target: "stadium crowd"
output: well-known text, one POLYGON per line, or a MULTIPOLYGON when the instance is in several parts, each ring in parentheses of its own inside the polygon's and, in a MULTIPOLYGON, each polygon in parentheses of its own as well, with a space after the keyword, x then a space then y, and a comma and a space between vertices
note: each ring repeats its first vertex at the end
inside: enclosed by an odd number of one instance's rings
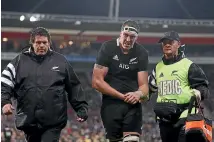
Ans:
MULTIPOLYGON (((98 98, 94 93, 92 97, 96 99, 97 100, 91 100, 94 101, 90 103, 91 107, 89 111, 89 117, 87 121, 81 124, 76 121, 76 117, 75 114, 71 108, 68 111, 68 115, 69 119, 66 126, 61 133, 61 135, 60 142, 105 142, 105 131, 102 125, 101 119, 99 114, 99 110, 98 106, 92 106, 93 102, 98 101, 100 102, 98 98)), ((153 113, 150 107, 146 106, 149 104, 145 104, 143 108, 144 108, 144 114, 143 116, 144 124, 142 128, 142 141, 140 142, 160 142, 160 139, 158 127, 156 124, 153 113)), ((14 115, 8 116, 7 117, 2 115, 1 119, 2 121, 1 134, 1 138, 2 142, 25 142, 24 134, 20 131, 17 130, 14 126, 14 115)))
MULTIPOLYGON (((69 120, 66 127, 63 130, 61 134, 60 142, 105 142, 105 131, 102 124, 99 113, 99 109, 101 104, 101 95, 90 87, 90 75, 85 75, 80 73, 79 75, 81 82, 82 82, 87 93, 88 101, 90 106, 89 115, 89 119, 85 122, 81 124, 77 122, 75 114, 71 108, 68 111, 69 120)), ((143 104, 143 116, 144 124, 142 128, 142 138, 141 142, 161 142, 159 132, 158 126, 155 120, 155 117, 153 112, 152 107, 154 103, 155 97, 152 100, 143 104)), ((24 135, 23 133, 17 130, 14 126, 14 116, 8 116, 8 117, 1 115, 1 138, 2 142, 25 142, 24 135)), ((73 44, 69 45, 61 46, 54 46, 59 48, 54 49, 62 54, 69 55, 95 55, 97 51, 96 47, 92 47, 89 43, 85 43, 82 47, 78 47, 73 44)), ((213 93, 214 95, 214 65, 201 65, 206 74, 210 82, 211 97, 206 104, 208 106, 208 110, 214 110, 213 106, 214 100, 213 93)), ((9 44, 3 45, 5 43, 2 43, 2 48, 2 52, 21 52, 21 46, 14 46, 14 44, 9 44)), ((153 51, 158 52, 153 47, 150 51, 152 55, 156 55, 153 51)), ((214 118, 214 111, 209 112, 210 117, 214 118)), ((100 44, 96 44, 97 48, 100 44)), ((208 56, 205 53, 204 56, 208 56)), ((200 50, 197 52, 200 53, 200 50)), ((210 50, 209 53, 210 55, 210 50)))
MULTIPOLYGON (((75 55, 92 56, 96 56, 97 52, 99 49, 102 43, 95 42, 84 40, 86 41, 71 41, 57 40, 53 40, 52 43, 52 45, 55 51, 59 52, 65 55, 75 55)), ((198 57, 201 56, 212 57, 214 52, 214 45, 186 45, 185 47, 185 51, 186 51, 188 56, 198 57)), ((28 44, 28 41, 24 40, 16 39, 11 39, 3 38, 2 41, 2 52, 20 52, 25 45, 28 44)), ((147 44, 143 46, 149 51, 149 55, 152 56, 161 56, 162 53, 160 48, 158 48, 162 46, 158 44, 147 44)))
MULTIPOLYGON (((140 0, 130 1, 132 0, 123 0, 120 4, 119 17, 145 17, 154 18, 195 19, 214 19, 214 15, 213 0, 200 1, 188 0, 178 0, 174 1, 170 0, 161 1, 153 0, 146 1, 140 0)), ((76 116, 71 106, 68 110, 68 115, 69 119, 66 126, 61 133, 60 142, 105 142, 105 130, 102 124, 99 112, 102 96, 96 91, 90 87, 91 77, 90 79, 91 73, 77 73, 82 83, 87 94, 87 99, 90 106, 89 113, 89 117, 87 121, 83 123, 78 123, 76 120, 76 116)), ((88 1, 84 1, 84 5, 81 0, 75 1, 67 0, 59 1, 55 0, 38 2, 33 0, 26 0, 12 1, 9 0, 2 2, 2 12, 6 11, 21 12, 30 12, 55 14, 100 16, 109 16, 109 1, 102 1, 98 0, 88 1)), ((91 56, 95 57, 101 44, 89 41, 80 42, 72 41, 65 41, 61 39, 56 39, 52 42, 54 50, 68 56, 83 56, 81 57, 91 56)), ((143 110, 143 121, 141 142, 161 142, 159 133, 159 129, 153 111, 153 106, 156 98, 154 94, 150 101, 142 104, 143 110)), ((16 129, 14 123, 14 115, 8 116, 1 115, 1 142, 25 142, 24 134, 16 129)), ((208 117, 214 118, 214 64, 208 65, 200 65, 205 72, 210 82, 210 87, 211 95, 209 99, 205 101, 205 110, 208 117)), ((17 38, 11 38, 3 37, 1 40, 1 52, 20 52, 22 49, 29 41, 22 39, 21 40, 18 34, 17 38)), ((186 45, 186 55, 194 57, 214 57, 214 45, 186 45)), ((161 53, 160 45, 156 44, 152 45, 144 45, 149 52, 149 56, 161 57, 162 51, 161 53)), ((6 18, 2 22, 2 27, 15 24, 6 18)), ((63 23, 68 23, 69 27, 77 27, 82 25, 71 25, 73 24, 64 19, 63 23)), ((186 30, 197 29, 203 30, 203 27, 191 27, 188 25, 183 25, 190 29, 186 30)), ((21 21, 19 26, 25 26, 29 24, 27 20, 21 21)), ((53 18, 50 25, 59 28, 59 24, 54 24, 53 18)), ((151 25, 151 29, 146 23, 144 29, 152 30, 153 26, 151 25)), ((190 20, 190 25, 196 21, 197 20, 190 20)), ((2 68, 3 69, 6 62, 1 64, 2 68)), ((58 20, 64 25, 59 16, 58 20)), ((35 25, 30 22, 30 26, 35 25)), ((205 26, 208 22, 204 22, 205 26)), ((15 101, 13 105, 17 105, 15 101)), ((15 20, 14 16, 12 19, 15 20)))

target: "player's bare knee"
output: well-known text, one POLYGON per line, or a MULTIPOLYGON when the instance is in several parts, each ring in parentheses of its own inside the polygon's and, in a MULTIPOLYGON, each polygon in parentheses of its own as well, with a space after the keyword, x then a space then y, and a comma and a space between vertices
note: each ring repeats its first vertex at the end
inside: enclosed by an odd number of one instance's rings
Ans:
POLYGON ((124 136, 123 141, 124 142, 140 142, 140 140, 139 135, 135 134, 128 134, 124 136))

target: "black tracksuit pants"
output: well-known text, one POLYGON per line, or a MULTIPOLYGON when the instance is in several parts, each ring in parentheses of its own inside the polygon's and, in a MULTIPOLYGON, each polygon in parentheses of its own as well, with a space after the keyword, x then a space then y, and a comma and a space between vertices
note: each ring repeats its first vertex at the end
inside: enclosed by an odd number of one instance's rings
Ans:
POLYGON ((173 124, 168 123, 164 122, 159 122, 160 134, 162 141, 163 142, 185 142, 185 134, 184 136, 185 130, 182 128, 184 127, 174 127, 173 124))
POLYGON ((27 142, 57 142, 59 141, 60 135, 62 129, 60 128, 43 129, 34 128, 32 128, 28 130, 24 130, 25 135, 27 142))

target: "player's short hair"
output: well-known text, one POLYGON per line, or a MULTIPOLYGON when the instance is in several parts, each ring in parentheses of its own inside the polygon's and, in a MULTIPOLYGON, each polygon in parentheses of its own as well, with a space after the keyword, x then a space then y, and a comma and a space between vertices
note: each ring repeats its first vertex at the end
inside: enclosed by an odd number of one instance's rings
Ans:
POLYGON ((30 38, 30 44, 34 43, 35 39, 35 36, 43 36, 47 37, 49 42, 51 42, 51 37, 49 32, 46 28, 42 27, 38 27, 36 28, 31 31, 30 38))
POLYGON ((136 33, 139 33, 140 31, 140 27, 138 23, 136 21, 132 20, 128 20, 126 21, 122 24, 121 31, 123 31, 126 26, 131 27, 133 28, 136 33))

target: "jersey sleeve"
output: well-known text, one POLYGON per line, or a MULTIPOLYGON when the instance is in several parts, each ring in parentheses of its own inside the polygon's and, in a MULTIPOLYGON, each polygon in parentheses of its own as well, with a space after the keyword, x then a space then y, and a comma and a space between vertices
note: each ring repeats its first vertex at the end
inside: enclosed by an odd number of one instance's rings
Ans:
POLYGON ((156 81, 156 68, 154 68, 152 72, 149 76, 148 78, 149 88, 149 92, 153 93, 158 91, 158 87, 156 81))
POLYGON ((108 48, 108 44, 106 42, 104 43, 103 43, 97 55, 96 61, 96 65, 97 64, 107 67, 109 66, 110 62, 109 57, 110 59, 110 54, 107 49, 108 48))
POLYGON ((208 87, 209 83, 207 78, 204 72, 199 66, 194 63, 192 63, 189 69, 188 73, 188 77, 189 83, 191 88, 194 88, 200 91, 201 93, 202 101, 203 99, 208 97, 210 93, 208 87))
POLYGON ((67 60, 66 61, 66 70, 65 85, 65 89, 68 94, 68 100, 71 105, 76 112, 81 109, 84 108, 82 109, 88 110, 88 104, 86 100, 86 96, 85 92, 82 87, 82 85, 76 73, 73 69, 73 68, 67 60))
POLYGON ((15 85, 15 79, 17 74, 17 70, 20 58, 20 55, 19 55, 13 59, 6 67, 3 71, 1 77, 1 107, 2 107, 6 104, 11 103, 9 104, 13 103, 11 101, 12 96, 13 98, 13 93, 15 85))
POLYGON ((139 47, 142 49, 139 50, 139 54, 138 59, 139 57, 138 62, 139 62, 138 65, 138 69, 139 73, 141 71, 147 71, 148 69, 148 53, 143 47, 139 47))

